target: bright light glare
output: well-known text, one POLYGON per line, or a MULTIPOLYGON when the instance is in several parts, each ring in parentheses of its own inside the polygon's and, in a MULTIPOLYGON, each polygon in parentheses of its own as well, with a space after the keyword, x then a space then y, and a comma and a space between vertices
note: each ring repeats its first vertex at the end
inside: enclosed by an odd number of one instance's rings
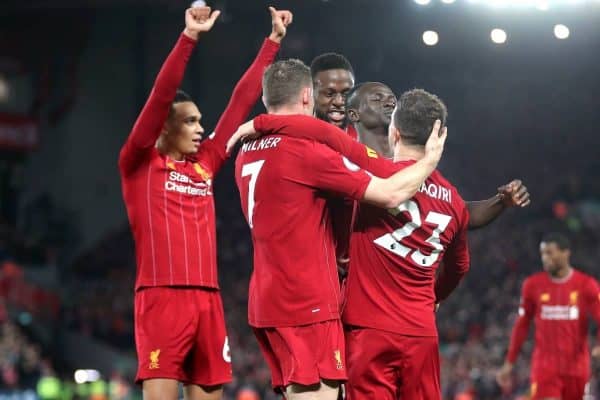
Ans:
POLYGON ((572 6, 597 2, 597 0, 469 0, 470 3, 478 3, 497 8, 505 8, 509 7, 514 8, 536 8, 540 10, 547 10, 556 6, 572 6))
POLYGON ((539 1, 536 6, 539 10, 545 11, 549 9, 549 6, 547 2, 545 1, 539 1))
POLYGON ((437 44, 439 40, 439 38, 438 34, 434 31, 428 30, 430 31, 425 31, 422 36, 423 41, 426 45, 431 46, 433 46, 437 44))
POLYGON ((420 5, 425 5, 429 4, 431 0, 414 0, 415 2, 416 3, 420 5))
POLYGON ((74 379, 77 384, 82 384, 88 382, 93 382, 97 381, 100 377, 100 375, 99 371, 90 369, 86 370, 80 369, 75 371, 74 375, 74 379))
POLYGON ((507 39, 507 35, 505 31, 501 29, 496 28, 491 31, 491 39, 494 43, 501 44, 505 43, 507 39))
POLYGON ((562 24, 556 24, 554 28, 554 33, 557 39, 565 39, 569 37, 570 33, 570 31, 568 27, 562 24))
POLYGON ((1 75, 0 76, 0 102, 3 102, 7 101, 10 95, 10 86, 6 79, 1 75))
POLYGON ((441 0, 443 4, 444 3, 447 4, 451 4, 455 2, 457 0, 441 0))
POLYGON ((81 384, 86 382, 87 380, 87 374, 85 370, 76 370, 74 375, 74 379, 77 384, 81 384))

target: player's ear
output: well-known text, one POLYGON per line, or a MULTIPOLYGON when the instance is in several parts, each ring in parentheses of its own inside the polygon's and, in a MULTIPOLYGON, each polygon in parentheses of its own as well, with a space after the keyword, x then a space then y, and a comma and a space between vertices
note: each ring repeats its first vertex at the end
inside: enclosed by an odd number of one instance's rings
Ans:
POLYGON ((307 87, 305 87, 302 91, 302 104, 306 106, 310 104, 311 99, 312 95, 312 91, 311 88, 307 87))
POLYGON ((169 125, 170 115, 164 123, 161 130, 161 135, 168 135, 169 133, 169 125))
POLYGON ((347 114, 347 115, 349 119, 352 123, 356 123, 360 121, 360 117, 358 111, 354 109, 348 109, 347 114))
POLYGON ((176 111, 174 105, 172 104, 169 111, 168 115, 163 125, 161 132, 161 134, 165 135, 169 135, 170 132, 173 131, 173 125, 176 111))

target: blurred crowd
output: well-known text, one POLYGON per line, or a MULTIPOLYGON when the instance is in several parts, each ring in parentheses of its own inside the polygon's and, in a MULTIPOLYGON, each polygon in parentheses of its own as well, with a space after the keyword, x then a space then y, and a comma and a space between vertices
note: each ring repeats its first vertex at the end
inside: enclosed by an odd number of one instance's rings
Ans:
POLYGON ((42 375, 43 370, 45 375, 51 374, 52 367, 49 360, 42 358, 40 346, 34 342, 30 341, 27 337, 17 325, 7 320, 5 314, 5 319, 1 322, 0 329, 0 362, 1 374, 0 378, 1 386, 6 390, 14 389, 29 390, 35 391, 38 382, 42 375))

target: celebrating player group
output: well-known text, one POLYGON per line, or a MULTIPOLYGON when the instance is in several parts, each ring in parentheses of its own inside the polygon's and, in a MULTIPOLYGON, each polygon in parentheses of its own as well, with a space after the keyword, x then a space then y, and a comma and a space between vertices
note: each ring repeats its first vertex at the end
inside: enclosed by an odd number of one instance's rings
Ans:
MULTIPOLYGON (((390 88, 379 82, 356 83, 352 66, 344 56, 330 52, 314 58, 310 67, 295 58, 273 62, 293 18, 292 12, 269 7, 272 30, 236 87, 212 134, 205 139, 199 107, 179 88, 195 44, 211 30, 220 13, 204 6, 185 11, 185 28, 161 68, 148 99, 119 155, 123 195, 136 246, 135 333, 138 362, 137 381, 142 384, 144 399, 176 400, 182 382, 186 400, 221 399, 223 385, 232 379, 231 360, 217 275, 215 209, 212 188, 214 178, 240 140, 234 175, 255 251, 248 301, 248 320, 271 372, 273 388, 287 399, 406 399, 441 400, 439 349, 435 317, 438 306, 457 288, 470 267, 467 231, 485 226, 511 207, 524 208, 530 203, 529 192, 519 179, 500 186, 491 198, 472 202, 463 200, 458 190, 437 169, 448 135, 446 106, 438 96, 417 88, 396 96, 390 88), (261 95, 267 113, 245 122, 261 95)), ((536 346, 532 375, 532 399, 580 400, 589 375, 588 316, 600 321, 600 290, 595 280, 573 269, 569 262, 569 243, 559 235, 547 235, 540 247, 545 271, 525 281, 521 307, 507 360, 497 378, 505 386, 531 319, 536 323, 536 346), (554 340, 558 335, 573 337, 569 342, 554 340)))

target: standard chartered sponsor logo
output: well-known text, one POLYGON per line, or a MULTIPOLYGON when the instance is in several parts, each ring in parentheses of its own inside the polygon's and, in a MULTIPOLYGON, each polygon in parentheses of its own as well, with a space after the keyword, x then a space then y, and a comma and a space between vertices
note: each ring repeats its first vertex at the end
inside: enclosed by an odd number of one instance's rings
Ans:
POLYGON ((213 195, 210 189, 211 183, 210 179, 205 182, 195 182, 187 176, 176 171, 169 171, 168 179, 165 183, 165 190, 196 196, 202 196, 213 195))
POLYGON ((575 320, 579 319, 579 308, 576 306, 555 306, 543 305, 541 309, 541 319, 546 320, 575 320))

